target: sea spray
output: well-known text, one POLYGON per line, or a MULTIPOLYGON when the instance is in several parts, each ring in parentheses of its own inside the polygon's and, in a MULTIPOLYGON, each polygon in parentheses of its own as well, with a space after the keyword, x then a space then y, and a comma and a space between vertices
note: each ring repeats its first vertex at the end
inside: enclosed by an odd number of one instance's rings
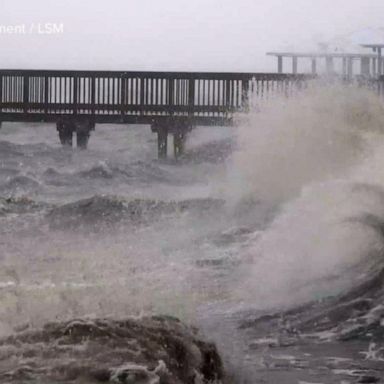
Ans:
POLYGON ((383 172, 380 166, 384 160, 384 103, 374 92, 353 86, 337 85, 332 86, 315 83, 292 98, 279 97, 272 103, 266 103, 240 123, 238 131, 238 147, 232 157, 229 169, 230 187, 228 193, 233 207, 245 200, 259 201, 259 205, 278 205, 276 216, 248 249, 243 274, 239 275, 236 296, 249 304, 258 307, 289 306, 334 295, 353 286, 354 280, 363 270, 355 267, 366 260, 367 265, 376 257, 380 257, 383 250, 383 234, 365 217, 373 215, 384 222, 384 183, 383 172))
POLYGON ((228 195, 236 200, 248 197, 265 201, 286 201, 298 195, 302 187, 312 182, 342 177, 348 169, 360 163, 370 152, 370 146, 366 144, 370 136, 384 131, 384 103, 370 90, 360 89, 353 86, 333 85, 324 85, 316 82, 310 83, 307 88, 290 97, 282 95, 271 100, 262 101, 247 115, 241 115, 237 132, 237 148, 232 157, 232 161, 229 165, 229 176, 226 181, 228 195))

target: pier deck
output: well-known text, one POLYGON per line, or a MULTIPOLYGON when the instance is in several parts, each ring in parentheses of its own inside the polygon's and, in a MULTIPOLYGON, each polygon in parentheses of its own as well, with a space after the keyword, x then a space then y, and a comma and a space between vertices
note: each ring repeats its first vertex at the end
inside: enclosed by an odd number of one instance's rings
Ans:
POLYGON ((175 154, 181 152, 186 133, 196 125, 232 125, 235 112, 247 112, 250 99, 266 98, 278 93, 289 94, 302 85, 312 76, 300 74, 262 73, 167 72, 88 71, 58 70, 24 70, 2 69, 0 73, 0 122, 51 122, 56 123, 61 143, 65 145, 72 145, 73 133, 77 134, 77 146, 86 148, 90 133, 97 124, 146 124, 151 126, 153 132, 158 133, 159 157, 165 157, 167 149, 167 137, 170 132, 175 136, 175 154))

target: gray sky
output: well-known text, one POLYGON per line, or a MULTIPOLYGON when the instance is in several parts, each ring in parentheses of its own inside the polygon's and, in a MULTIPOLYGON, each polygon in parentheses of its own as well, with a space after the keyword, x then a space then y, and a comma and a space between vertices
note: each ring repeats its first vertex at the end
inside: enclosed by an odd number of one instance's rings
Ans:
POLYGON ((75 69, 176 70, 258 71, 275 69, 274 60, 265 56, 266 51, 290 48, 297 49, 315 46, 315 42, 326 40, 364 28, 371 27, 375 28, 384 26, 384 0, 159 0, 111 0, 107 1, 93 0, 1 0, 0 26, 25 25, 25 33, 0 33, 0 42, 2 62, 0 66, 4 68, 70 68, 75 69), (46 29, 44 23, 63 24, 64 32, 55 34, 42 34, 46 29))

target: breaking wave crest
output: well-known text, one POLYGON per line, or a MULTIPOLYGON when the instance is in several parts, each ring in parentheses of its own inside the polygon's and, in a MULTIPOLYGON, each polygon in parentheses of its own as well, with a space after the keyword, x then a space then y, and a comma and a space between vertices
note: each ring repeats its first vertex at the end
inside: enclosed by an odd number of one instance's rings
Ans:
POLYGON ((276 327, 283 317, 298 332, 334 330, 338 337, 348 338, 352 335, 368 338, 383 336, 384 313, 382 305, 384 301, 383 279, 384 267, 384 182, 382 166, 384 159, 384 107, 382 100, 369 91, 341 86, 323 87, 317 85, 306 90, 293 99, 279 100, 253 115, 239 130, 239 147, 233 158, 232 179, 237 181, 238 191, 230 197, 238 201, 251 198, 278 206, 277 213, 266 229, 260 232, 248 251, 236 295, 244 308, 254 307, 276 314, 276 327))

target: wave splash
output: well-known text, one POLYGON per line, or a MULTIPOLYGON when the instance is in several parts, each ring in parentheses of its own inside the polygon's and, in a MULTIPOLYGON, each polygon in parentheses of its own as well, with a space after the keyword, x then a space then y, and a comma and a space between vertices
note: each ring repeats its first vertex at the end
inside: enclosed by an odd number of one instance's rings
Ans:
MULTIPOLYGON (((261 232, 247 251, 247 256, 235 295, 245 309, 253 307, 276 315, 279 325, 282 317, 298 332, 334 331, 336 338, 361 337, 374 339, 383 336, 384 312, 381 307, 384 300, 383 279, 384 263, 384 182, 382 166, 384 159, 384 104, 372 91, 344 86, 323 87, 316 84, 291 99, 279 99, 250 116, 239 128, 239 147, 233 156, 230 176, 238 188, 230 193, 230 197, 235 203, 249 199, 276 206, 278 212, 265 230, 261 232)), ((273 316, 269 319, 273 329, 273 316)))

